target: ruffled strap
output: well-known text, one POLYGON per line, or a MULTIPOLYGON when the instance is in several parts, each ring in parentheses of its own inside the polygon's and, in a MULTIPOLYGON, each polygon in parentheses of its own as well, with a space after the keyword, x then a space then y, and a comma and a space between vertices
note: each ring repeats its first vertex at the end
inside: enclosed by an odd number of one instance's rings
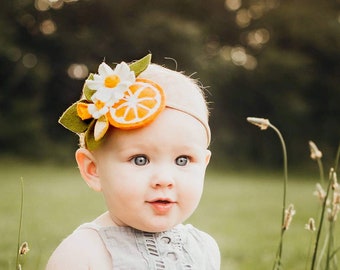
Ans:
POLYGON ((89 222, 87 223, 81 224, 75 231, 87 229, 91 229, 97 231, 95 232, 99 232, 99 231, 101 228, 102 227, 97 224, 93 222, 89 222))

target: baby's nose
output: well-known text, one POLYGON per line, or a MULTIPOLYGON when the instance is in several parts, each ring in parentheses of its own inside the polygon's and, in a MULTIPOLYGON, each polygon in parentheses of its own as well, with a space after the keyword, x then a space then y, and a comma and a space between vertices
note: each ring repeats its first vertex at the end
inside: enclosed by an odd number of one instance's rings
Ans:
POLYGON ((156 171, 151 180, 151 184, 153 188, 171 188, 174 186, 175 182, 173 177, 171 173, 167 170, 163 168, 156 171))

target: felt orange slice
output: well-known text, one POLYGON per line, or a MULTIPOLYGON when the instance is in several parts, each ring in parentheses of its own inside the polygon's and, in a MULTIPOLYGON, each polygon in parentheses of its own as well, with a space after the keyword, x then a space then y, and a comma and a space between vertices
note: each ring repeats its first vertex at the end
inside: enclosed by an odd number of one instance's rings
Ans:
POLYGON ((163 89, 157 84, 146 79, 137 78, 135 83, 129 87, 129 89, 125 92, 124 97, 111 108, 108 117, 110 124, 121 129, 130 129, 142 127, 148 124, 155 119, 160 112, 165 108, 165 95, 163 89))

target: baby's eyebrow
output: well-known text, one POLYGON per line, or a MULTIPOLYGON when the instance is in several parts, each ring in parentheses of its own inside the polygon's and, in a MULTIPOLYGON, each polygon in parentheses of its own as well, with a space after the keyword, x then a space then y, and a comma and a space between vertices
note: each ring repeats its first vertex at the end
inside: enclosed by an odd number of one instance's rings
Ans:
POLYGON ((146 154, 149 149, 150 151, 150 147, 146 145, 143 145, 140 144, 136 145, 130 145, 127 147, 123 147, 120 149, 116 149, 116 150, 118 154, 129 155, 142 154, 146 154))

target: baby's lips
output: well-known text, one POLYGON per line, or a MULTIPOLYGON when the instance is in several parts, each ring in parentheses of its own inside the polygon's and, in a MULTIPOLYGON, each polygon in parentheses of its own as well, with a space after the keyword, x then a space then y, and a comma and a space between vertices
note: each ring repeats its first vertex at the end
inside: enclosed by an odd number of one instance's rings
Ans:
POLYGON ((157 203, 155 202, 162 203, 175 203, 175 201, 170 198, 159 197, 161 198, 157 198, 147 201, 150 203, 157 203))
POLYGON ((149 201, 148 202, 148 203, 152 208, 157 215, 165 215, 169 213, 175 204, 175 202, 170 199, 166 198, 159 198, 149 201))

